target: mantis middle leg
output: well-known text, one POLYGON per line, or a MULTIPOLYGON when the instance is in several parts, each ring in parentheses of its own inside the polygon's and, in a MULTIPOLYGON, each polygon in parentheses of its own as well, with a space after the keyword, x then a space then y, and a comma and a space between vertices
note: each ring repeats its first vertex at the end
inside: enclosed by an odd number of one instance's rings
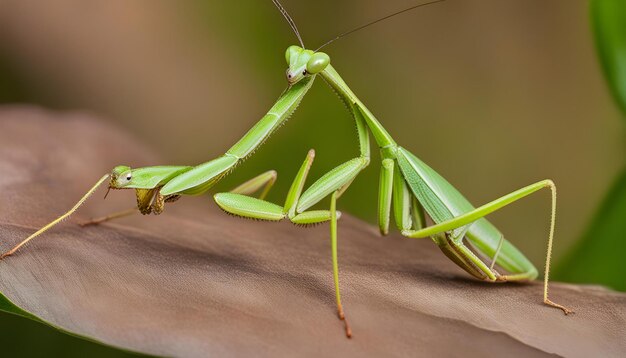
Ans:
POLYGON ((336 210, 336 200, 348 187, 354 178, 366 165, 366 160, 356 158, 337 167, 320 178, 301 196, 301 192, 314 157, 314 152, 312 149, 308 155, 293 183, 289 192, 284 207, 263 200, 235 193, 217 193, 214 198, 217 204, 228 213, 238 216, 270 221, 279 221, 286 218, 298 225, 310 225, 330 221, 331 237, 331 247, 333 270, 333 279, 335 287, 337 310, 338 317, 345 323, 346 336, 351 337, 352 333, 346 318, 341 301, 339 282, 338 255, 337 242, 337 220, 341 214, 336 210), (332 189, 331 197, 330 210, 315 210, 307 211, 308 207, 315 205, 328 195, 324 195, 328 188, 332 189), (308 198, 305 202, 306 206, 299 206, 303 198, 308 198))
POLYGON ((306 225, 330 221, 331 225, 331 248, 333 268, 333 279, 335 287, 338 318, 344 322, 347 338, 352 336, 341 301, 339 279, 337 237, 337 220, 341 214, 336 210, 336 201, 347 189, 356 177, 370 163, 369 138, 361 113, 353 109, 352 112, 355 118, 360 147, 360 156, 346 162, 336 167, 322 176, 301 195, 303 187, 314 157, 313 149, 309 152, 288 193, 284 207, 266 201, 238 194, 228 193, 220 193, 215 195, 215 200, 220 207, 229 213, 239 216, 272 221, 277 221, 287 218, 295 224, 306 225), (307 210, 330 195, 331 197, 330 210, 307 210))

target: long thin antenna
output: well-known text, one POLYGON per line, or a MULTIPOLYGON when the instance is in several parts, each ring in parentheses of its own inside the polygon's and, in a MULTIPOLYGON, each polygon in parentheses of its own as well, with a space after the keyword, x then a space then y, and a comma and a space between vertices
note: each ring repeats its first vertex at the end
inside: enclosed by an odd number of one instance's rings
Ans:
POLYGON ((73 213, 92 195, 101 184, 111 177, 108 173, 102 177, 69 211, 40 229, 8 251, 0 255, 0 260, 1 260, 13 254, 20 248, 34 238, 38 236, 52 227, 62 221, 68 217, 73 213))
POLYGON ((403 13, 413 10, 417 8, 436 3, 446 1, 444 0, 436 0, 425 3, 419 4, 391 14, 378 19, 343 33, 328 41, 322 45, 314 51, 318 51, 324 47, 337 40, 350 34, 382 21, 403 13))
POLYGON ((272 0, 272 1, 287 21, 297 37, 300 43, 302 48, 305 48, 303 41, 300 35, 296 25, 295 23, 286 10, 280 3, 278 0, 272 0))

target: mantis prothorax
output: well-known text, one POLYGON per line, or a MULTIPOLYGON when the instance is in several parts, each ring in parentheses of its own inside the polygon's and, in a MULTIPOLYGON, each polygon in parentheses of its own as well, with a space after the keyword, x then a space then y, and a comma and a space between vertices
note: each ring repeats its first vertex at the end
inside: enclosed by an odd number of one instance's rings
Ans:
MULTIPOLYGON (((199 195, 204 193, 250 155, 278 128, 289 118, 318 76, 322 77, 346 105, 356 123, 360 154, 323 175, 303 192, 307 176, 314 159, 314 150, 309 151, 288 192, 284 204, 279 205, 263 200, 276 178, 276 172, 269 171, 243 184, 230 192, 214 194, 214 198, 219 207, 229 213, 242 217, 273 221, 288 219, 295 224, 306 225, 330 221, 333 271, 338 316, 344 323, 346 335, 351 337, 351 331, 344 314, 341 301, 337 252, 337 220, 341 214, 336 210, 336 202, 357 176, 370 162, 370 132, 379 148, 382 159, 379 185, 378 220, 381 234, 388 234, 392 213, 397 227, 407 238, 431 238, 452 261, 477 279, 492 282, 534 280, 538 275, 537 269, 518 249, 505 239, 503 234, 483 217, 543 188, 551 189, 552 207, 544 276, 543 303, 561 309, 566 315, 572 310, 551 301, 548 296, 549 271, 555 222, 556 188, 552 180, 543 180, 503 196, 477 208, 471 205, 464 196, 440 175, 406 149, 398 145, 382 125, 356 96, 330 63, 330 58, 326 53, 305 48, 294 22, 277 0, 273 0, 300 40, 300 46, 290 46, 285 54, 288 67, 286 75, 289 86, 265 116, 221 157, 196 166, 157 166, 132 169, 127 166, 118 166, 102 178, 70 211, 33 234, 0 257, 4 258, 15 253, 23 245, 73 213, 103 182, 108 181, 109 189, 135 189, 137 198, 137 208, 93 220, 87 224, 98 223, 138 211, 144 214, 160 214, 167 203, 178 199, 183 195, 199 195), (331 199, 329 210, 309 210, 329 195, 331 199), (426 214, 432 219, 434 225, 425 227, 426 214), (249 196, 264 188, 259 198, 249 196)), ((399 12, 365 25, 366 26, 399 13, 399 12)), ((324 45, 350 33, 354 30, 337 37, 324 45)))

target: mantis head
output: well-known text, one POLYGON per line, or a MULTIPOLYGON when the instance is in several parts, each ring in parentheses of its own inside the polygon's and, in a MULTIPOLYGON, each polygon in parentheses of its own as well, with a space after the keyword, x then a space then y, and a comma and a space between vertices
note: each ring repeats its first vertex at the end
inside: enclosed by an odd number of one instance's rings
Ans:
POLYGON ((324 70, 330 62, 329 56, 323 52, 315 52, 311 50, 306 50, 299 46, 293 45, 286 50, 285 56, 288 67, 286 73, 287 81, 291 86, 307 76, 314 75, 324 70))
POLYGON ((121 189, 132 183, 132 171, 130 167, 126 166, 117 166, 111 171, 110 178, 109 189, 121 189))
POLYGON ((291 28, 298 39, 301 46, 293 45, 288 48, 285 55, 288 66, 286 73, 287 80, 290 86, 295 84, 306 77, 314 75, 324 70, 330 64, 330 59, 327 54, 319 50, 339 39, 377 23, 408 11, 424 6, 444 1, 446 0, 435 0, 428 2, 415 5, 380 18, 345 32, 337 36, 326 42, 314 51, 306 49, 296 25, 292 18, 281 4, 279 0, 271 0, 281 13, 291 28))

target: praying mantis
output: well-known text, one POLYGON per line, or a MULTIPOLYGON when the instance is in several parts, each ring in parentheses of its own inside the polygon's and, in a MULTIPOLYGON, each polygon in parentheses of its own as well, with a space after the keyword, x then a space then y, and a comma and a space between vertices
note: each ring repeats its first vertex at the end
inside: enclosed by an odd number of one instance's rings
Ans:
POLYGON ((120 165, 104 176, 67 212, 39 230, 0 256, 2 260, 14 254, 24 245, 71 215, 104 183, 108 181, 108 189, 135 189, 137 204, 135 208, 92 220, 85 224, 97 224, 136 212, 144 214, 161 214, 167 205, 184 196, 204 194, 263 144, 294 112, 319 75, 325 81, 344 103, 355 122, 359 146, 359 155, 327 172, 305 189, 307 178, 315 156, 314 149, 308 152, 288 191, 283 206, 264 200, 277 178, 276 171, 268 171, 246 182, 229 192, 214 194, 215 203, 225 212, 242 217, 270 221, 288 220, 297 225, 307 225, 329 222, 334 287, 338 318, 343 322, 346 337, 351 337, 352 333, 342 305, 339 281, 337 222, 341 214, 337 209, 337 201, 357 177, 370 163, 370 134, 381 152, 380 180, 378 190, 378 225, 382 235, 388 235, 392 216, 399 231, 407 238, 430 238, 448 258, 472 276, 482 281, 499 282, 533 280, 539 275, 535 266, 488 221, 485 216, 544 188, 550 189, 552 202, 543 287, 543 302, 568 314, 571 310, 550 300, 548 296, 549 273, 556 214, 556 186, 550 179, 543 180, 505 195, 476 208, 442 176, 395 141, 383 126, 354 93, 330 63, 330 56, 319 50, 337 39, 377 22, 406 11, 443 0, 421 4, 387 16, 335 37, 316 50, 307 49, 294 22, 278 0, 272 0, 289 24, 299 40, 299 44, 288 47, 285 54, 288 86, 268 112, 237 142, 220 157, 196 166, 157 166, 138 168, 120 165), (322 210, 312 208, 322 200, 330 196, 330 208, 322 210), (427 226, 426 216, 432 220, 433 225, 427 226), (258 191, 262 192, 257 198, 252 195, 258 191))

